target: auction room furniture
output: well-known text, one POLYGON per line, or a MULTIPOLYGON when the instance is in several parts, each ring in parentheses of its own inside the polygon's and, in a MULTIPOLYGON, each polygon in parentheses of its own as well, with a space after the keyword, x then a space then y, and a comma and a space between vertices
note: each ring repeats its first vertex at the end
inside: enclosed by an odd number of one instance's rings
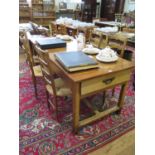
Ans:
POLYGON ((38 95, 37 90, 37 86, 36 77, 41 77, 43 76, 42 73, 40 65, 36 65, 34 62, 34 60, 31 50, 28 35, 29 37, 29 32, 24 32, 24 38, 25 36, 23 47, 24 45, 24 49, 26 53, 28 62, 32 75, 32 79, 34 87, 36 99, 38 95))
POLYGON ((35 49, 38 54, 40 64, 43 75, 43 76, 45 83, 46 92, 48 105, 48 106, 50 110, 50 106, 54 109, 52 110, 56 110, 56 117, 58 121, 58 105, 57 103, 58 97, 62 97, 69 96, 71 95, 71 91, 65 84, 62 78, 57 77, 56 79, 52 70, 49 66, 49 59, 47 59, 46 54, 46 50, 43 50, 41 49, 36 44, 35 49), (52 95, 52 99, 50 99, 49 95, 52 95))
POLYGON ((32 4, 31 2, 32 8, 32 21, 40 25, 49 26, 50 22, 54 20, 55 20, 55 0, 32 0, 32 4))
POLYGON ((116 51, 117 51, 117 53, 121 56, 119 57, 123 57, 127 42, 127 38, 119 35, 120 36, 116 35, 110 35, 108 38, 108 45, 113 49, 116 51))
POLYGON ((102 33, 100 42, 99 47, 101 49, 105 48, 108 44, 108 38, 109 40, 108 34, 104 33, 102 33))
POLYGON ((89 43, 93 45, 95 47, 99 48, 101 40, 102 40, 102 33, 101 33, 97 31, 92 30, 90 35, 90 39, 89 43))
POLYGON ((57 26, 56 22, 51 22, 50 26, 51 25, 50 29, 51 27, 51 33, 52 35, 56 35, 57 33, 57 26))
POLYGON ((55 58, 54 53, 50 53, 49 56, 50 60, 50 66, 55 73, 62 77, 65 82, 70 88, 72 92, 73 108, 73 126, 74 132, 77 132, 80 127, 97 120, 113 112, 118 111, 123 107, 125 94, 128 83, 130 79, 130 75, 134 66, 131 62, 128 61, 121 58, 119 58, 117 62, 113 63, 100 63, 99 61, 99 67, 98 69, 94 69, 72 73, 67 72, 57 61, 55 58), (115 87, 117 85, 122 85, 118 103, 117 105, 111 108, 101 112, 97 110, 95 110, 95 115, 92 116, 83 120, 80 120, 80 100, 86 97, 99 92, 102 92, 107 89, 115 87))
POLYGON ((93 29, 93 27, 79 27, 77 30, 77 36, 79 33, 83 33, 85 37, 86 40, 84 41, 89 42, 90 38, 91 32, 93 29))
POLYGON ((56 74, 64 80, 66 85, 70 88, 72 93, 73 107, 73 126, 74 132, 77 132, 79 128, 83 126, 99 119, 111 113, 117 111, 121 112, 120 111, 123 106, 126 89, 128 85, 128 81, 130 80, 131 74, 134 67, 133 63, 124 59, 120 58, 115 62, 111 63, 98 62, 99 67, 95 69, 92 69, 83 71, 79 71, 71 73, 67 72, 59 63, 56 59, 53 53, 65 51, 67 52, 72 51, 78 51, 78 44, 76 39, 71 40, 73 41, 67 42, 66 48, 47 49, 48 56, 50 68, 53 72, 55 74, 56 74), (118 104, 111 108, 106 110, 101 111, 95 110, 95 114, 94 115, 83 120, 80 120, 80 103, 81 99, 83 99, 93 94, 95 94, 99 92, 103 92, 110 88, 113 88, 118 85, 121 85, 121 89, 118 104))
POLYGON ((31 18, 30 12, 30 8, 26 0, 19 0, 19 23, 26 23, 30 21, 30 16, 31 18))

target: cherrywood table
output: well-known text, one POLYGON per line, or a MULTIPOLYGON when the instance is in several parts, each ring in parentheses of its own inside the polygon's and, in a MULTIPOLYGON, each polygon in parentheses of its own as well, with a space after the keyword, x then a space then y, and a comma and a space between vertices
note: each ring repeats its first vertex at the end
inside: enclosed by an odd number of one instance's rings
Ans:
POLYGON ((76 41, 75 39, 72 41, 67 43, 67 47, 65 48, 50 49, 48 50, 49 54, 50 64, 51 69, 62 78, 71 89, 72 90, 73 108, 73 129, 75 133, 77 132, 80 127, 92 122, 105 116, 111 113, 116 111, 120 111, 124 103, 124 99, 127 86, 128 82, 130 79, 131 73, 134 67, 133 63, 121 58, 118 59, 118 61, 112 63, 108 63, 98 62, 99 64, 99 68, 82 71, 75 72, 71 73, 67 72, 59 63, 55 58, 54 53, 55 52, 70 51, 74 51, 78 50, 78 46, 76 41), (95 94, 99 92, 102 92, 107 89, 115 87, 117 85, 122 85, 118 103, 117 105, 111 108, 104 111, 100 112, 96 110, 94 115, 90 117, 83 120, 80 120, 80 101, 90 95, 95 94))
MULTIPOLYGON (((67 51, 65 52, 74 51, 78 51, 78 44, 76 39, 72 39, 74 40, 67 42, 67 44, 66 48, 62 48, 48 49, 47 52, 47 56, 50 60, 50 66, 53 71, 58 75, 63 78, 65 82, 70 88, 72 92, 73 110, 73 129, 76 134, 77 132, 80 127, 90 123, 107 115, 111 113, 116 111, 120 111, 122 107, 123 107, 125 94, 128 82, 130 79, 131 73, 135 65, 131 62, 121 58, 118 59, 118 61, 111 63, 107 63, 99 62, 98 60, 99 68, 82 71, 79 71, 71 73, 67 72, 59 63, 55 58, 54 53, 58 52, 62 52, 67 51), (117 85, 122 85, 121 89, 118 104, 115 106, 109 109, 102 111, 102 112, 95 110, 95 115, 92 116, 83 120, 80 120, 80 103, 81 99, 83 99, 93 94, 95 94, 99 92, 103 92, 105 90, 110 88, 114 88, 117 85)), ((95 60, 95 55, 94 58, 95 60)))

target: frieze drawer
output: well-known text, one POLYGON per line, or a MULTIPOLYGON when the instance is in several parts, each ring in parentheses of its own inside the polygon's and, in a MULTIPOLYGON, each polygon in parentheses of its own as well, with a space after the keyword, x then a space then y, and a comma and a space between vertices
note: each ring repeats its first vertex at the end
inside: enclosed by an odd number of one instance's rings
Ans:
POLYGON ((92 79, 87 80, 82 82, 81 85, 81 95, 85 95, 90 93, 93 92, 100 90, 105 89, 109 87, 114 86, 121 83, 128 81, 130 78, 130 76, 131 70, 124 70, 126 71, 117 72, 119 73, 114 73, 104 76, 99 77, 92 79))

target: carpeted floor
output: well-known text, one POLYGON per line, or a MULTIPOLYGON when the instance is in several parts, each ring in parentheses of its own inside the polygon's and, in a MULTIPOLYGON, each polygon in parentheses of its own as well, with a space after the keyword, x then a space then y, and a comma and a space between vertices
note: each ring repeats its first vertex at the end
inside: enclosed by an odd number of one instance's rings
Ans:
MULTIPOLYGON (((72 155, 79 154, 86 154, 102 146, 134 128, 134 94, 132 86, 132 81, 129 85, 125 100, 125 104, 122 111, 120 115, 112 114, 96 122, 81 128, 78 135, 74 135, 72 132, 72 100, 69 98, 66 100, 59 98, 59 112, 60 124, 55 119, 55 113, 51 110, 48 109, 47 105, 45 92, 44 85, 42 78, 37 78, 38 84, 37 82, 38 94, 38 99, 36 99, 34 95, 34 91, 29 68, 26 63, 20 63, 20 77, 19 81, 20 93, 20 103, 19 107, 20 123, 19 131, 20 139, 20 155, 45 155, 68 154, 72 155)), ((106 95, 106 100, 104 108, 108 108, 115 105, 117 101, 120 88, 118 86, 115 92, 116 92, 114 97, 111 97, 111 93, 109 90, 106 95)), ((97 94, 88 98, 93 104, 100 105, 102 100, 102 94, 97 94)), ((87 117, 91 113, 89 109, 81 102, 81 118, 87 117)))

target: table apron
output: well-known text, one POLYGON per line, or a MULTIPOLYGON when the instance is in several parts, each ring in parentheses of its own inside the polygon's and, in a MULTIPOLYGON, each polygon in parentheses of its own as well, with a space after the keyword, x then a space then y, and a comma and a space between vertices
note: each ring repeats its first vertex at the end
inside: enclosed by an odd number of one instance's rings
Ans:
POLYGON ((125 71, 121 71, 117 73, 113 73, 105 76, 98 77, 84 81, 81 82, 81 96, 84 96, 90 93, 100 91, 98 90, 102 90, 110 87, 115 86, 122 83, 126 82, 130 80, 131 72, 131 70, 123 70, 125 71))

